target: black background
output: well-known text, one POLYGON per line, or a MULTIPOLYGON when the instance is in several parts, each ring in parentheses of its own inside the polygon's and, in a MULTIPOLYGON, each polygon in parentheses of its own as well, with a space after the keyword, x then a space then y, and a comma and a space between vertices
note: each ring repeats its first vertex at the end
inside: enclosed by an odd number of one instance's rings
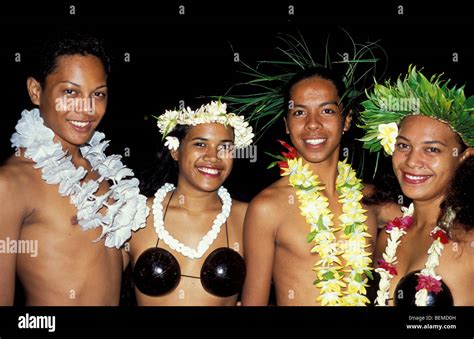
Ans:
MULTIPOLYGON (((160 145, 157 128, 150 117, 177 106, 180 99, 193 107, 204 102, 199 96, 222 95, 232 84, 246 79, 238 72, 242 66, 233 61, 231 45, 244 62, 254 65, 259 60, 275 56, 276 34, 282 32, 295 34, 299 29, 315 54, 321 55, 328 32, 335 36, 334 48, 343 50, 348 47, 336 40, 342 26, 357 42, 379 41, 388 56, 386 76, 393 78, 406 71, 409 64, 416 64, 430 74, 443 72, 457 84, 466 84, 466 94, 473 95, 474 55, 473 41, 474 19, 467 4, 449 3, 376 2, 372 3, 330 1, 245 2, 239 1, 205 3, 201 1, 125 1, 121 4, 110 2, 89 2, 77 1, 29 3, 18 1, 0 6, 0 162, 12 153, 9 140, 22 110, 32 108, 26 90, 26 79, 38 58, 38 49, 50 34, 64 29, 94 32, 103 37, 112 53, 113 61, 107 114, 99 127, 112 141, 109 152, 123 153, 125 148, 130 149, 130 157, 124 160, 137 174, 151 164, 160 145), (131 53, 131 63, 123 62, 124 53, 131 53), (185 15, 178 15, 179 5, 185 5, 185 15), (288 5, 294 5, 295 15, 288 15, 288 5), (69 15, 70 5, 76 6, 76 15, 69 15), (14 62, 15 53, 21 53, 21 63, 14 62), (458 53, 459 61, 453 63, 453 53, 458 53), (397 14, 401 4, 404 15, 397 14)), ((260 309, 251 311, 237 310, 225 312, 207 310, 200 313, 195 309, 137 313, 99 309, 92 312, 81 310, 45 309, 45 313, 60 314, 67 327, 75 327, 75 319, 82 317, 96 326, 115 326, 117 318, 123 325, 156 327, 169 325, 168 320, 180 318, 195 326, 245 326, 245 322, 252 326, 310 326, 313 318, 315 329, 325 323, 325 328, 356 327, 382 327, 403 330, 410 312, 402 311, 371 312, 366 313, 301 309, 297 311, 260 309), (105 314, 105 323, 101 324, 100 314, 105 314), (156 317, 164 317, 164 322, 155 322, 156 317), (126 322, 130 316, 135 322, 126 322)), ((270 131, 258 146, 258 163, 252 164, 243 160, 237 161, 227 184, 234 196, 247 201, 267 185, 278 178, 278 172, 264 170, 271 159, 264 155, 265 150, 276 154, 278 147, 274 140, 284 136, 281 124, 270 131)), ((12 312, 0 309, 6 328, 15 328, 17 314, 25 314, 24 308, 12 312)), ((462 324, 472 318, 472 309, 456 311, 462 324)), ((444 336, 455 333, 443 331, 444 336)))
MULTIPOLYGON (((70 30, 93 32, 104 39, 113 59, 108 109, 100 128, 112 142, 108 152, 123 154, 127 148, 131 156, 124 161, 137 174, 150 167, 161 144, 157 128, 151 115, 158 115, 166 109, 177 107, 180 100, 194 108, 206 101, 199 96, 223 95, 230 86, 246 79, 240 72, 243 66, 233 61, 233 50, 239 53, 241 60, 253 66, 260 60, 282 57, 275 49, 279 41, 274 37, 279 33, 302 34, 316 57, 322 61, 327 35, 331 34, 331 48, 334 53, 344 53, 349 49, 348 40, 340 28, 346 29, 356 42, 379 41, 388 56, 386 77, 396 77, 412 64, 423 67, 428 74, 443 72, 457 84, 466 84, 467 95, 471 93, 470 79, 474 73, 474 50, 472 46, 473 17, 465 16, 470 11, 458 4, 454 7, 419 3, 350 3, 307 1, 269 2, 248 2, 238 1, 214 3, 198 1, 169 1, 164 4, 138 0, 123 3, 70 1, 51 3, 25 3, 18 1, 1 9, 0 40, 1 107, 0 122, 0 162, 12 153, 9 140, 22 110, 32 107, 26 92, 26 79, 37 62, 39 50, 46 38, 57 31, 70 30), (15 53, 21 53, 21 63, 15 62, 15 53), (185 15, 179 15, 179 5, 184 5, 185 15), (289 5, 294 6, 294 15, 287 14, 289 5), (130 62, 124 62, 124 53, 130 53, 130 62), (453 62, 453 53, 458 53, 459 62, 453 62), (70 15, 70 5, 75 6, 75 15, 70 15), (403 15, 398 14, 399 6, 403 6, 403 15)), ((274 139, 284 138, 282 124, 277 124, 258 144, 258 161, 254 165, 245 160, 236 161, 234 170, 226 185, 235 197, 247 201, 262 189, 278 178, 278 171, 265 169, 271 159, 262 152, 278 153, 279 148, 274 139)), ((363 180, 371 181, 373 162, 367 161, 363 180)), ((349 140, 360 134, 353 125, 352 132, 344 139, 349 140)))

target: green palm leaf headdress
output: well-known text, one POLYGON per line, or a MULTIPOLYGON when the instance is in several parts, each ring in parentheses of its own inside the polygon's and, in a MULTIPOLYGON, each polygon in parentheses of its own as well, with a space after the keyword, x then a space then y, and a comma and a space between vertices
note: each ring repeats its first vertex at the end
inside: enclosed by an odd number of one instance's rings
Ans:
POLYGON ((466 99, 464 92, 464 86, 458 87, 454 85, 450 86, 450 80, 442 80, 442 74, 434 75, 429 79, 414 67, 410 66, 407 73, 403 78, 399 77, 393 84, 389 79, 383 84, 375 84, 371 92, 366 92, 368 99, 361 103, 364 108, 361 114, 359 127, 365 130, 366 134, 361 140, 365 148, 372 152, 379 152, 383 148, 386 154, 392 155, 400 121, 408 115, 422 115, 439 120, 449 125, 452 130, 458 134, 467 146, 474 146, 474 95, 466 99))
POLYGON ((288 34, 280 34, 276 36, 280 44, 276 49, 281 54, 282 58, 278 60, 269 60, 259 61, 255 69, 241 60, 244 70, 240 72, 249 77, 248 81, 239 83, 231 87, 224 96, 218 97, 227 103, 238 114, 246 114, 249 122, 255 125, 257 132, 257 141, 261 138, 265 131, 286 113, 284 107, 284 89, 291 78, 300 71, 315 67, 323 67, 327 68, 344 67, 343 80, 347 90, 341 95, 341 99, 349 103, 361 95, 367 85, 366 81, 375 75, 378 59, 375 54, 382 54, 386 60, 386 53, 377 42, 369 42, 365 44, 356 43, 347 32, 343 30, 350 42, 351 48, 350 53, 330 53, 328 35, 324 53, 324 58, 321 62, 317 61, 301 33, 298 37, 288 34), (240 90, 240 94, 233 94, 236 90, 240 90))

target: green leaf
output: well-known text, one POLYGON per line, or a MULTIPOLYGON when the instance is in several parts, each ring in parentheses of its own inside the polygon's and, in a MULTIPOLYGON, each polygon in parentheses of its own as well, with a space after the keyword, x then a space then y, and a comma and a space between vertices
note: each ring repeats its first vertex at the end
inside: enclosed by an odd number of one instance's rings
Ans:
POLYGON ((324 281, 325 280, 329 280, 334 279, 334 275, 333 272, 330 271, 323 274, 324 281))
POLYGON ((266 169, 270 169, 276 166, 278 162, 275 161, 273 162, 268 165, 266 169))
POLYGON ((378 133, 371 133, 369 134, 368 134, 362 138, 356 140, 358 140, 364 142, 370 141, 377 138, 378 133))
POLYGON ((279 160, 280 161, 286 161, 286 158, 281 155, 277 155, 267 152, 263 152, 267 155, 271 157, 279 160))
POLYGON ((364 272, 366 275, 370 280, 374 280, 374 278, 372 272, 373 271, 368 270, 364 270, 364 272))
MULTIPOLYGON (((347 86, 347 91, 341 94, 341 98, 346 98, 349 102, 362 95, 365 89, 370 87, 369 79, 375 75, 376 65, 386 54, 378 42, 356 43, 345 29, 341 29, 348 45, 352 47, 350 60, 341 60, 341 54, 336 52, 330 53, 335 49, 330 44, 329 34, 326 43, 321 62, 317 60, 314 50, 310 49, 301 33, 294 35, 283 33, 277 35, 277 44, 275 48, 281 58, 273 58, 259 61, 255 66, 250 65, 241 60, 242 69, 238 71, 245 76, 246 80, 233 85, 226 92, 224 96, 220 96, 222 100, 232 106, 233 111, 239 114, 246 114, 250 122, 258 129, 255 142, 259 141, 263 134, 283 116, 285 112, 283 95, 285 86, 292 76, 302 70, 317 66, 331 68, 335 66, 342 66, 346 68, 343 81, 347 86)), ((342 39, 333 39, 339 44, 342 39)))

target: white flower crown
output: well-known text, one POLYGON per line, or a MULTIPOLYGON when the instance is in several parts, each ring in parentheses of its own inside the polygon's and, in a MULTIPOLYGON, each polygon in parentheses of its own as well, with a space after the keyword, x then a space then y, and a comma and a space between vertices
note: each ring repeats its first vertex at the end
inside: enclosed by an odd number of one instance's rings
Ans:
POLYGON ((160 115, 157 119, 157 124, 162 135, 167 140, 165 144, 170 150, 175 150, 179 148, 179 140, 175 137, 166 136, 174 130, 177 125, 182 125, 195 126, 199 124, 210 123, 219 123, 225 126, 229 125, 234 128, 235 142, 235 148, 245 148, 251 144, 254 136, 252 128, 245 120, 243 116, 239 116, 233 113, 226 113, 226 104, 219 101, 213 101, 208 104, 201 106, 198 110, 194 111, 189 108, 178 110, 166 110, 164 114, 160 115))

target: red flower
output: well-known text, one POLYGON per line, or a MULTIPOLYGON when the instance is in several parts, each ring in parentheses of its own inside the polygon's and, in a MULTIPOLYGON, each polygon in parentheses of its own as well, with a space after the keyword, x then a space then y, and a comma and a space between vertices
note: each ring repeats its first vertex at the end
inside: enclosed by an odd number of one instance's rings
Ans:
POLYGON ((386 260, 381 259, 377 261, 379 262, 378 263, 379 267, 384 269, 390 273, 390 274, 394 276, 397 275, 397 271, 395 267, 385 261, 386 260))
POLYGON ((441 282, 431 276, 430 276, 419 274, 418 277, 418 283, 416 287, 416 291, 418 291, 422 289, 426 289, 427 291, 432 292, 436 294, 440 292, 442 290, 441 286, 441 282))
POLYGON ((277 140, 280 144, 286 148, 289 152, 281 152, 284 157, 288 159, 294 159, 298 156, 296 148, 281 140, 277 140))
POLYGON ((280 174, 281 176, 284 172, 283 169, 286 168, 288 168, 288 164, 287 161, 281 161, 277 162, 277 163, 280 169, 280 174))
POLYGON ((442 244, 446 244, 449 243, 449 238, 447 234, 442 230, 439 229, 435 232, 431 232, 431 238, 432 236, 435 240, 438 239, 439 239, 442 244))
POLYGON ((402 229, 406 231, 412 224, 413 222, 413 217, 411 216, 406 216, 401 218, 397 217, 393 220, 388 222, 386 225, 387 230, 391 231, 393 227, 396 227, 402 229))

